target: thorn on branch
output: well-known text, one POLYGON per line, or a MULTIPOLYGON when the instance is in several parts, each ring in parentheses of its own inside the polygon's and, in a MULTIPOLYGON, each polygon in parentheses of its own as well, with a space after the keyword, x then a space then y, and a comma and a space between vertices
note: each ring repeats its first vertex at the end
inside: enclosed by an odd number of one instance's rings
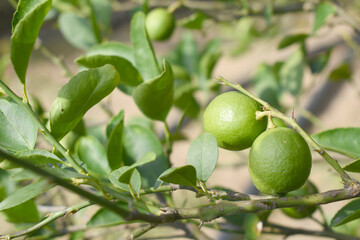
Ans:
POLYGON ((203 219, 200 223, 199 228, 198 226, 198 230, 199 232, 201 228, 205 222, 203 219))

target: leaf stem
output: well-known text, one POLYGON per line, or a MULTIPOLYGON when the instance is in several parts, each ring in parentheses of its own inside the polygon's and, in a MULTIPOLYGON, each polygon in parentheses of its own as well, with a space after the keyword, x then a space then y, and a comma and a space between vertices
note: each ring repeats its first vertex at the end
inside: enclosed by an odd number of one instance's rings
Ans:
POLYGON ((296 121, 296 119, 287 117, 276 109, 270 106, 270 104, 257 97, 246 90, 239 84, 230 82, 222 77, 218 77, 217 80, 221 82, 225 85, 229 86, 239 91, 258 102, 263 106, 264 112, 257 112, 257 118, 261 118, 263 116, 270 116, 280 118, 291 126, 307 141, 309 145, 325 159, 335 170, 341 177, 343 181, 347 184, 357 184, 343 169, 339 164, 336 159, 332 157, 307 134, 300 126, 296 121))
POLYGON ((21 106, 26 113, 36 122, 39 128, 45 135, 51 144, 57 148, 60 152, 69 162, 74 169, 78 172, 84 174, 86 174, 85 170, 79 165, 68 151, 56 140, 35 113, 28 102, 23 102, 22 99, 17 96, 4 82, 0 80, 0 87, 4 90, 6 94, 12 98, 15 102, 21 106))
POLYGON ((168 124, 164 121, 165 137, 167 153, 167 157, 169 161, 169 166, 171 166, 170 159, 170 155, 172 152, 172 148, 171 135, 168 124))

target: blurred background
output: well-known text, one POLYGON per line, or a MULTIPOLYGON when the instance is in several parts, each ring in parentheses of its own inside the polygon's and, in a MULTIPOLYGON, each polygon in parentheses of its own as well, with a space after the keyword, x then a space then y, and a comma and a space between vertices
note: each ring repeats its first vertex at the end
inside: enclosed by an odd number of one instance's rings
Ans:
MULTIPOLYGON (((153 42, 157 58, 169 57, 180 45, 194 47, 193 51, 200 52, 211 41, 217 38, 219 55, 209 79, 221 76, 231 81, 240 83, 248 90, 266 98, 266 92, 262 92, 258 79, 268 77, 277 64, 287 62, 299 49, 303 38, 306 51, 305 61, 309 64, 303 65, 302 82, 301 88, 295 96, 288 92, 283 92, 274 102, 277 107, 289 115, 293 114, 301 126, 311 135, 323 130, 341 127, 360 127, 360 80, 359 76, 360 56, 360 1, 333 1, 340 11, 328 18, 314 34, 314 8, 319 1, 278 1, 274 0, 268 13, 265 1, 189 1, 188 7, 177 9, 174 13, 179 25, 170 39, 164 42, 153 42), (185 23, 195 10, 208 14, 198 30, 188 27, 185 23), (232 6, 233 2, 247 2, 253 11, 236 11, 232 6), (283 48, 279 47, 287 36, 295 36, 296 42, 283 48), (189 41, 193 45, 186 45, 189 41)), ((66 74, 54 61, 54 55, 74 74, 83 69, 73 61, 86 52, 86 48, 79 47, 73 40, 87 34, 79 32, 69 37, 59 26, 58 16, 63 12, 70 11, 76 1, 53 0, 54 7, 50 12, 41 30, 31 58, 27 76, 28 94, 42 105, 46 115, 60 88, 70 79, 66 74)), ((252 185, 247 168, 248 150, 233 152, 221 149, 217 168, 208 183, 208 187, 221 186, 240 192, 257 193, 252 185)), ((10 62, 9 56, 11 29, 11 22, 15 1, 0 0, 0 78, 10 85, 14 91, 21 95, 22 89, 10 62)), ((85 116, 86 125, 96 127, 104 124, 110 119, 107 111, 118 113, 121 109, 125 110, 127 120, 143 116, 136 106, 131 97, 119 91, 115 91, 111 96, 105 99, 103 108, 98 106, 90 110, 85 116)), ((121 1, 111 1, 111 13, 106 34, 107 41, 118 41, 130 45, 129 30, 131 17, 135 10, 141 7, 141 1, 121 1)), ((203 131, 200 111, 199 118, 186 118, 181 132, 182 138, 174 143, 171 159, 174 166, 186 165, 186 154, 190 144, 203 131)), ((317 155, 313 153, 313 166, 310 179, 321 192, 342 187, 341 181, 327 163, 317 155)), ((311 230, 321 230, 321 226, 310 219, 293 220, 276 210, 270 217, 272 222, 294 227, 301 227, 311 230)), ((99 229, 89 232, 86 239, 118 239, 117 227, 105 230, 99 229)), ((199 91, 194 94, 201 110, 217 92, 199 91)), ((329 220, 346 201, 321 206, 329 220)), ((173 108, 168 118, 169 125, 174 129, 182 114, 181 110, 173 108)), ((204 233, 215 239, 238 239, 240 237, 208 230, 204 233)), ((198 203, 186 199, 183 192, 179 193, 175 192, 176 200, 181 206, 193 206, 198 203)), ((2 221, 0 225, 0 234, 14 232, 14 226, 2 221)), ((80 213, 72 216, 73 221, 83 225, 90 216, 80 213)), ((173 1, 149 1, 150 8, 161 6, 168 8, 173 1)), ((333 154, 339 161, 341 165, 345 165, 351 161, 344 156, 333 154)), ((346 226, 344 231, 359 231, 356 222, 350 226, 346 226)), ((284 239, 284 237, 264 234, 260 239, 284 239)), ((286 239, 315 239, 311 237, 295 235, 286 239)), ((161 127, 155 121, 155 130, 160 136, 164 134, 161 127)), ((77 198, 68 193, 63 193, 70 196, 65 203, 77 202, 77 198)), ((147 234, 143 238, 162 235, 155 231, 147 234)), ((321 220, 321 212, 317 211, 313 218, 321 220)), ((222 86, 221 91, 231 90, 222 86)), ((61 196, 62 191, 56 189, 61 196)), ((295 71, 298 66, 289 71, 295 71)), ((169 230, 163 227, 164 232, 169 230)))

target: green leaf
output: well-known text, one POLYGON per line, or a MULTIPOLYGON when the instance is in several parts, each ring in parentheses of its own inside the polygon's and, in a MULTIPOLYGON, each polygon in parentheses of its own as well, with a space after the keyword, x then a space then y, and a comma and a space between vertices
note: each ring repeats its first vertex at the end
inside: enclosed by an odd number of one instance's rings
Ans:
POLYGON ((172 72, 171 67, 165 60, 164 63, 164 70, 161 75, 151 80, 145 82, 136 87, 133 92, 133 97, 135 102, 141 111, 148 117, 155 120, 165 121, 167 115, 172 105, 173 101, 173 97, 174 91, 173 87, 174 77, 172 72))
POLYGON ((159 175, 166 170, 169 166, 168 161, 165 156, 162 145, 160 141, 153 131, 143 126, 133 124, 125 126, 123 136, 124 161, 126 165, 131 165, 141 160, 144 154, 150 152, 154 152, 157 156, 155 161, 150 163, 145 166, 139 166, 138 169, 141 174, 143 178, 143 183, 145 187, 153 186, 159 175))
POLYGON ((44 192, 45 192, 55 186, 55 184, 51 184, 46 180, 40 180, 39 182, 35 182, 28 185, 17 190, 5 198, 0 204, 0 211, 2 211, 19 205, 39 195, 44 192))
POLYGON ((137 12, 133 17, 131 23, 130 32, 130 36, 133 49, 134 57, 136 66, 145 81, 152 79, 156 77, 160 74, 160 70, 157 61, 151 42, 146 31, 145 24, 145 14, 142 12, 137 12))
POLYGON ((25 84, 26 74, 27 69, 32 51, 36 40, 46 15, 50 9, 52 2, 51 0, 23 0, 18 3, 17 9, 14 15, 12 23, 11 50, 11 60, 14 67, 16 73, 22 83, 25 84))
POLYGON ((15 155, 15 157, 17 157, 21 159, 26 160, 30 162, 35 165, 38 165, 52 163, 52 164, 61 163, 62 161, 54 154, 48 151, 44 150, 39 150, 35 149, 37 150, 28 150, 17 152, 15 155))
POLYGON ((210 78, 212 74, 214 68, 216 64, 221 56, 221 53, 217 51, 218 52, 209 52, 203 55, 200 60, 199 65, 199 69, 201 76, 205 77, 206 78, 210 78))
POLYGON ((118 181, 126 184, 130 184, 133 172, 134 171, 136 167, 141 166, 154 161, 156 158, 156 154, 153 152, 149 152, 145 154, 144 154, 139 160, 130 166, 125 166, 117 170, 122 173, 119 176, 118 181))
POLYGON ((270 26, 272 18, 273 18, 274 12, 273 6, 270 2, 270 4, 266 5, 264 12, 264 16, 268 27, 269 26, 270 26))
POLYGON ((188 73, 192 74, 197 72, 198 68, 199 57, 197 45, 193 35, 189 32, 185 32, 182 36, 181 42, 179 43, 179 47, 178 52, 179 50, 179 56, 181 64, 181 66, 184 66, 188 73))
POLYGON ((203 133, 194 140, 191 144, 189 148, 187 156, 188 164, 194 166, 196 170, 196 175, 199 180, 206 182, 211 175, 214 170, 218 160, 218 150, 216 138, 212 134, 208 133, 203 133))
POLYGON ((108 176, 111 171, 109 164, 107 160, 106 152, 103 146, 95 137, 91 136, 87 136, 85 137, 81 137, 78 141, 76 147, 78 155, 80 160, 86 164, 91 174, 96 174, 96 175, 105 177, 108 176))
MULTIPOLYGON (((127 192, 130 192, 129 185, 128 183, 124 183, 119 181, 120 176, 129 169, 131 169, 131 167, 129 166, 125 166, 113 171, 109 176, 109 179, 111 183, 120 189, 127 192)), ((133 189, 140 189, 141 187, 142 182, 141 181, 141 176, 139 172, 136 168, 133 168, 132 175, 131 173, 130 185, 131 185, 133 189)))
POLYGON ((337 212, 331 221, 331 226, 339 226, 354 220, 360 218, 360 199, 356 199, 347 204, 337 212))
POLYGON ((282 39, 278 46, 278 49, 282 49, 287 47, 295 43, 302 43, 306 40, 309 35, 308 34, 298 33, 300 34, 295 34, 286 36, 282 39))
POLYGON ((350 172, 360 172, 360 158, 358 159, 357 159, 344 167, 343 169, 350 172))
POLYGON ((59 29, 62 34, 68 43, 77 48, 82 49, 87 49, 97 44, 97 40, 94 34, 91 23, 87 18, 78 16, 75 14, 70 12, 66 12, 61 14, 58 19, 59 29))
POLYGON ((182 19, 178 21, 178 24, 183 27, 190 29, 195 29, 199 30, 202 29, 204 21, 207 19, 207 15, 201 12, 196 12, 194 13, 188 17, 182 19))
POLYGON ((233 31, 236 38, 236 42, 238 43, 235 50, 233 51, 233 55, 236 55, 241 53, 247 50, 249 46, 252 42, 254 38, 254 19, 250 17, 243 17, 238 20, 238 21, 233 31))
POLYGON ((336 82, 344 80, 347 80, 351 78, 351 71, 350 67, 348 63, 344 63, 338 67, 331 72, 329 77, 330 81, 336 82))
POLYGON ((266 64, 261 64, 258 68, 256 74, 253 79, 255 87, 255 91, 257 95, 258 96, 262 99, 266 101, 272 106, 276 108, 279 108, 280 104, 279 103, 279 92, 280 88, 279 83, 273 70, 272 67, 266 64))
POLYGON ((360 148, 359 150, 360 142, 360 128, 336 128, 331 130, 327 130, 311 136, 318 144, 327 149, 349 156, 353 158, 360 158, 360 148))
POLYGON ((133 50, 128 46, 119 42, 108 42, 101 44, 91 47, 86 53, 85 57, 95 56, 99 55, 106 56, 117 56, 125 59, 132 63, 132 65, 135 65, 135 62, 133 54, 133 50))
POLYGON ((331 51, 331 49, 320 55, 316 56, 308 62, 309 65, 312 73, 314 74, 319 73, 324 69, 328 62, 330 57, 331 51))
POLYGON ((159 179, 165 182, 182 185, 182 186, 195 187, 196 187, 196 171, 194 167, 195 166, 189 165, 188 165, 180 167, 176 167, 168 169, 159 176, 159 179))
POLYGON ((283 88, 288 91, 293 95, 296 96, 299 92, 301 88, 302 84, 303 77, 304 71, 304 66, 305 60, 304 53, 300 47, 299 49, 290 56, 286 62, 282 65, 279 73, 280 83, 283 88))
MULTIPOLYGON (((104 208, 100 208, 91 218, 87 223, 86 225, 89 227, 106 227, 115 226, 120 224, 127 223, 127 221, 117 214, 110 210, 104 208)), ((128 207, 126 203, 121 203, 121 206, 125 208, 126 207, 128 207)))
POLYGON ((336 9, 334 5, 330 3, 326 2, 322 2, 316 7, 315 12, 315 19, 314 23, 313 32, 314 33, 320 28, 321 28, 327 19, 336 12, 336 9))
POLYGON ((37 136, 37 131, 38 129, 35 121, 17 104, 8 98, 0 98, 0 147, 13 151, 19 151, 24 150, 33 149, 35 145, 37 136))
POLYGON ((122 165, 123 165, 123 158, 122 153, 123 155, 122 142, 123 135, 124 121, 124 112, 123 110, 119 112, 119 114, 112 118, 106 129, 106 134, 108 138, 107 149, 107 156, 110 168, 114 170, 118 168, 122 165))
POLYGON ((244 226, 245 228, 245 239, 248 240, 257 240, 261 234, 262 230, 262 228, 260 229, 258 228, 260 220, 258 216, 254 214, 248 214, 247 216, 246 214, 244 226))
POLYGON ((175 87, 174 98, 174 105, 185 112, 189 116, 193 118, 197 117, 200 111, 200 107, 195 98, 194 99, 194 94, 198 87, 194 87, 193 84, 190 83, 175 87))
POLYGON ((39 178, 39 175, 33 172, 32 171, 27 169, 20 168, 13 171, 12 172, 10 177, 12 181, 18 181, 29 180, 33 180, 39 178))
POLYGON ((151 120, 145 117, 141 117, 143 116, 139 117, 135 117, 130 119, 127 123, 127 125, 139 125, 150 130, 152 132, 154 132, 154 122, 151 120))
POLYGON ((95 20, 101 32, 105 35, 109 33, 111 21, 111 10, 112 12, 111 5, 111 0, 91 0, 91 3, 93 7, 95 20))
POLYGON ((16 206, 2 211, 5 216, 5 220, 8 222, 17 223, 35 223, 39 221, 39 213, 36 206, 35 202, 31 199, 29 200, 16 206))
POLYGON ((75 76, 66 84, 62 87, 50 110, 50 123, 51 131, 55 138, 60 139, 75 127, 89 109, 100 101, 114 90, 120 80, 118 72, 110 65, 105 65, 105 66, 81 72, 75 76))
POLYGON ((124 58, 117 56, 95 55, 91 56, 87 56, 79 58, 75 61, 79 64, 88 68, 93 68, 100 67, 107 64, 110 64, 114 66, 118 72, 120 77, 119 83, 131 86, 136 86, 142 83, 143 82, 142 78, 137 70, 129 61, 124 58))

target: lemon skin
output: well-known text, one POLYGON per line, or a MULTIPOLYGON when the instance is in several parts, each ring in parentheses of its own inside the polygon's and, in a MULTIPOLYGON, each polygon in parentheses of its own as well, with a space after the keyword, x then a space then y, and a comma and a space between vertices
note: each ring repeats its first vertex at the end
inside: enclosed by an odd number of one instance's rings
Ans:
POLYGON ((166 9, 162 8, 157 8, 148 13, 146 17, 146 19, 145 23, 148 34, 150 38, 154 40, 161 41, 168 39, 172 34, 173 31, 175 27, 175 19, 172 13, 169 13, 166 9))
POLYGON ((203 118, 204 129, 215 136, 219 147, 229 150, 242 150, 251 146, 256 137, 266 129, 267 123, 266 119, 256 120, 255 112, 261 110, 261 106, 257 102, 243 94, 238 92, 233 91, 221 94, 212 100, 205 110, 203 118))
POLYGON ((249 158, 249 170, 251 178, 255 186, 263 193, 274 195, 284 195, 289 192, 300 188, 307 180, 311 170, 312 160, 311 153, 307 143, 297 132, 289 128, 278 127, 264 132, 255 140, 251 148, 249 158))

